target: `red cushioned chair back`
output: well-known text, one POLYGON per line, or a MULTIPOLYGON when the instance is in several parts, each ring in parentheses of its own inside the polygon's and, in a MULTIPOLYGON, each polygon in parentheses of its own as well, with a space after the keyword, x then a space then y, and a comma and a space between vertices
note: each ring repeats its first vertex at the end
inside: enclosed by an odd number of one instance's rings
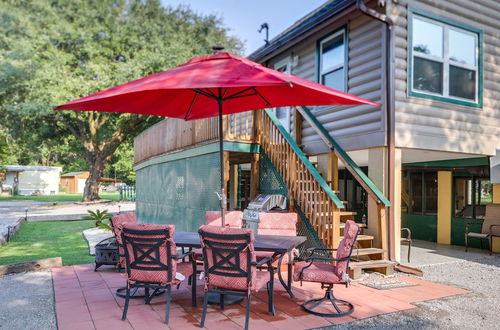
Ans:
MULTIPOLYGON (((235 228, 241 228, 242 224, 243 212, 241 211, 225 211, 225 221, 226 227, 235 228)), ((221 211, 206 211, 206 225, 219 226, 219 228, 222 224, 221 215, 221 211)))
POLYGON ((121 229, 124 224, 135 224, 137 221, 135 212, 128 212, 124 213, 120 213, 116 215, 111 218, 111 226, 119 244, 121 244, 121 229))
POLYGON ((175 225, 158 225, 139 223, 141 224, 126 224, 122 225, 121 236, 124 245, 127 275, 129 280, 141 282, 167 284, 172 283, 175 276, 176 268, 176 263, 172 261, 172 255, 176 255, 176 247, 173 238, 175 230, 175 225))
MULTIPOLYGON (((344 233, 344 237, 340 243, 337 250, 336 258, 343 258, 350 257, 352 253, 353 247, 357 238, 359 231, 359 227, 354 221, 348 220, 345 224, 344 233)), ((348 273, 347 269, 349 260, 345 261, 340 261, 336 263, 335 272, 338 277, 342 280, 342 275, 348 273)))
POLYGON ((296 236, 297 234, 296 226, 298 218, 297 214, 292 212, 287 213, 260 213, 259 216, 258 234, 263 235, 269 235, 292 236, 296 236))
POLYGON ((205 225, 199 228, 199 230, 203 253, 205 269, 206 284, 212 288, 218 288, 234 290, 247 291, 254 287, 254 283, 256 272, 256 268, 251 266, 251 262, 256 260, 253 244, 254 240, 253 230, 249 229, 233 228, 205 225))

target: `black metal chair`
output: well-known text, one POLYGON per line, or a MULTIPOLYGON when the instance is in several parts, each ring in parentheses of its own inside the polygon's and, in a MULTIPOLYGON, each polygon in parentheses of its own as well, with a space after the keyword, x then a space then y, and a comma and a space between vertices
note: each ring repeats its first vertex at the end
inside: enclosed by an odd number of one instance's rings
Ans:
POLYGON ((224 294, 244 296, 247 298, 246 309, 245 329, 248 329, 251 297, 251 291, 257 291, 266 285, 268 296, 268 312, 275 316, 273 300, 273 291, 274 271, 271 258, 264 258, 257 263, 253 245, 254 237, 252 229, 231 228, 205 225, 199 228, 203 255, 206 281, 202 315, 200 326, 204 328, 207 308, 208 296, 211 292, 220 294, 221 309, 224 309, 224 294), (258 271, 257 267, 267 265, 267 271, 258 271))
POLYGON ((192 276, 196 270, 196 265, 192 256, 189 263, 178 263, 177 261, 184 258, 190 254, 177 255, 176 246, 173 238, 175 229, 174 225, 160 225, 142 224, 128 224, 124 225, 121 233, 121 239, 123 244, 125 257, 126 266, 127 282, 122 320, 126 320, 127 313, 132 290, 136 288, 144 288, 145 294, 144 298, 147 305, 159 290, 166 289, 166 300, 165 323, 168 324, 169 318, 171 294, 171 289, 172 285, 179 285, 182 280, 177 278, 176 273, 180 274, 186 278, 191 277, 192 295, 192 305, 196 307, 196 276, 192 276), (153 292, 149 294, 151 288, 153 292))
POLYGON ((308 300, 302 304, 303 309, 313 314, 326 317, 338 317, 348 315, 354 311, 354 307, 350 302, 336 298, 333 292, 333 288, 334 284, 345 284, 347 287, 349 283, 348 266, 356 239, 359 232, 359 226, 351 220, 347 220, 344 230, 344 238, 339 244, 338 249, 322 248, 312 248, 308 250, 312 253, 305 260, 295 264, 294 275, 294 280, 299 281, 316 282, 321 283, 321 288, 327 289, 323 298, 308 300), (325 302, 329 302, 335 310, 333 313, 325 313, 314 310, 325 302), (325 257, 332 251, 337 251, 336 258, 325 257))

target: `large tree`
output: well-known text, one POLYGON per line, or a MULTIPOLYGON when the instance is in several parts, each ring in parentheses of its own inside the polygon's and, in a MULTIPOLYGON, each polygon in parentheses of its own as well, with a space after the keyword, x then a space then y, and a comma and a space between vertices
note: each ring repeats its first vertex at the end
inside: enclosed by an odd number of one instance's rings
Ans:
POLYGON ((99 181, 108 163, 119 146, 159 119, 155 117, 126 114, 93 112, 53 111, 51 107, 89 94, 178 65, 193 56, 209 53, 213 45, 224 45, 227 49, 237 52, 243 48, 238 40, 229 36, 218 17, 197 15, 187 7, 163 8, 158 0, 127 1, 113 0, 40 0, 34 1, 0 0, 0 116, 10 135, 19 138, 18 156, 32 162, 37 158, 39 163, 55 161, 62 163, 66 161, 65 157, 83 157, 91 174, 85 185, 84 200, 98 199, 99 181))

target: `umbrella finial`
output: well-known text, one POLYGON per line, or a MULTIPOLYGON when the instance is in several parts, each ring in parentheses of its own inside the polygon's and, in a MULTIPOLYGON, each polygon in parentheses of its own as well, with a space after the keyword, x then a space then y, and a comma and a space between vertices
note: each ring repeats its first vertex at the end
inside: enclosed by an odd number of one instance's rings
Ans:
POLYGON ((213 46, 212 49, 213 49, 213 53, 216 54, 222 51, 223 49, 224 51, 224 47, 222 46, 213 46))

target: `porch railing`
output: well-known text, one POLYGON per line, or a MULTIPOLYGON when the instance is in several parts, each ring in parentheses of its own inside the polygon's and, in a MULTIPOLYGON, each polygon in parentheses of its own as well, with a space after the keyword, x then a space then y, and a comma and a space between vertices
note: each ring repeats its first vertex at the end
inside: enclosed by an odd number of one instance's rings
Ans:
MULTIPOLYGON (((167 118, 146 130, 136 137, 134 144, 134 161, 136 164, 149 158, 173 151, 178 150, 198 144, 217 141, 218 137, 218 117, 209 118, 190 121, 185 121, 181 119, 167 118)), ((225 135, 223 139, 231 141, 253 141, 253 117, 252 112, 244 112, 236 114, 224 115, 223 121, 225 135)))

